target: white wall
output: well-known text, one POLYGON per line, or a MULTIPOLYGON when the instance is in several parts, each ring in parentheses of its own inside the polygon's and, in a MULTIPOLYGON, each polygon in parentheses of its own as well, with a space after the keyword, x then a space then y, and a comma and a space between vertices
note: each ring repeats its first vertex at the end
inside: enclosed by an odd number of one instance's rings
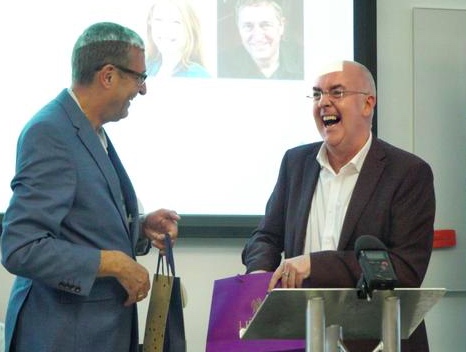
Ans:
MULTIPOLYGON (((439 302, 426 316, 431 352, 456 351, 466 351, 466 344, 462 329, 466 324, 466 278, 463 273, 466 266, 466 244, 464 238, 466 234, 466 223, 463 218, 466 213, 466 180, 464 176, 466 172, 466 138, 460 136, 466 134, 464 120, 457 112, 464 113, 466 106, 464 99, 464 92, 451 92, 453 96, 463 94, 463 99, 458 99, 464 106, 453 106, 444 97, 450 95, 447 91, 442 94, 429 95, 429 87, 414 85, 420 82, 419 74, 434 78, 426 65, 426 71, 419 71, 419 65, 415 70, 413 12, 414 8, 466 9, 466 1, 459 0, 377 0, 378 88, 379 97, 378 108, 379 137, 425 158, 433 167, 435 182, 437 203, 436 228, 454 228, 457 232, 457 246, 454 248, 434 250, 428 272, 423 287, 443 287, 464 292, 453 292, 439 302), (445 136, 444 140, 439 140, 439 135, 445 136), (431 123, 442 119, 443 123, 431 123), (452 123, 456 118, 461 123, 452 123)), ((440 35, 443 28, 457 34, 445 35, 445 41, 449 42, 438 47, 426 45, 417 45, 416 58, 424 56, 428 59, 438 50, 448 50, 455 47, 455 41, 463 41, 460 25, 456 31, 447 23, 438 20, 425 25, 425 31, 438 30, 437 34, 431 40, 440 35), (421 48, 426 48, 426 53, 419 52, 421 48)), ((448 89, 455 86, 455 82, 444 82, 452 71, 460 73, 457 67, 446 63, 444 67, 435 66, 439 79, 432 79, 425 85, 438 86, 448 89)), ((457 57, 457 50, 452 50, 451 54, 457 60, 464 60, 460 67, 466 66, 466 57, 457 57)), ((464 81, 464 77, 458 77, 457 81, 464 81)))
MULTIPOLYGON (((415 146, 413 112, 414 108, 413 97, 413 16, 412 11, 413 7, 428 7, 466 9, 466 0, 377 0, 378 78, 378 136, 406 150, 413 151, 415 146)), ((177 272, 188 290, 188 305, 185 311, 186 329, 188 344, 188 352, 204 352, 213 281, 218 278, 234 275, 243 271, 240 261, 240 254, 244 240, 210 239, 194 239, 180 238, 175 249, 177 272)), ((457 351, 464 351, 466 348, 461 331, 466 324, 466 299, 460 294, 444 299, 428 314, 427 323, 432 352, 457 351), (460 308, 463 313, 458 314, 460 308)), ((442 256, 461 256, 465 251, 465 242, 463 238, 466 233, 464 224, 450 224, 458 230, 458 247, 448 251, 434 251, 432 263, 425 287, 435 287, 442 272, 453 270, 464 270, 466 264, 459 268, 442 267, 442 256)), ((0 272, 0 320, 4 318, 12 277, 1 267, 0 272)), ((446 156, 455 159, 458 170, 450 171, 466 174, 465 154, 446 156)), ((153 254, 141 259, 142 263, 153 270, 156 258, 153 254)), ((140 305, 140 320, 142 329, 148 304, 143 301, 140 305)), ((464 188, 458 192, 458 197, 465 197, 464 188)), ((458 38, 464 37, 463 33, 458 33, 458 38)), ((466 214, 466 209, 461 209, 462 214, 466 214)), ((439 222, 446 220, 438 218, 439 222)))

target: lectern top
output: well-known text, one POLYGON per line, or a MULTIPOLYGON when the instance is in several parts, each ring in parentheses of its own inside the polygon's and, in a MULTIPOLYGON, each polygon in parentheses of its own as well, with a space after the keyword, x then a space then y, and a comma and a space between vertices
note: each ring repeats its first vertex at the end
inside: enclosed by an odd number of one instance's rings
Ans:
POLYGON ((358 298, 356 289, 345 288, 341 289, 275 289, 269 293, 244 332, 242 338, 247 339, 304 339, 306 335, 306 311, 308 301, 314 298, 324 298, 325 326, 338 325, 342 327, 345 340, 364 339, 378 339, 381 335, 382 314, 384 299, 395 296, 400 299, 400 335, 402 339, 407 339, 424 318, 426 314, 439 300, 447 290, 443 288, 399 288, 392 290, 374 291, 370 301, 358 298))

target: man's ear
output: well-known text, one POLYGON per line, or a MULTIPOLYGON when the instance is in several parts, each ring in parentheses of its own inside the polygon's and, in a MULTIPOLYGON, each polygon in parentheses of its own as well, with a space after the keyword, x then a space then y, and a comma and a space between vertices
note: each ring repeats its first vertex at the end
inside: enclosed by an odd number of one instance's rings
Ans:
POLYGON ((376 97, 372 95, 368 95, 370 96, 367 96, 364 102, 363 111, 364 116, 370 116, 372 115, 376 105, 376 97))
POLYGON ((116 74, 116 70, 115 69, 112 65, 108 64, 109 65, 106 65, 97 73, 99 82, 104 86, 107 87, 111 86, 112 83, 114 79, 114 75, 116 74))

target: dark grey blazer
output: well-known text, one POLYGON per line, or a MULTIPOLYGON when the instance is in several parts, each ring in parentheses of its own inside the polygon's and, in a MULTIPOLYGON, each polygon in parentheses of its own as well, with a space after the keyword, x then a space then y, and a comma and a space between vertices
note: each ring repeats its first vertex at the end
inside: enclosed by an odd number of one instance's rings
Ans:
MULTIPOLYGON (((354 189, 343 225, 337 251, 324 251, 311 254, 311 278, 304 283, 306 287, 355 287, 360 276, 361 271, 354 252, 354 245, 357 238, 363 235, 370 235, 380 238, 387 246, 398 277, 400 286, 407 287, 419 287, 425 275, 431 255, 433 240, 433 228, 435 213, 435 200, 432 171, 429 165, 417 156, 397 148, 374 137, 372 144, 366 158, 354 189)), ((276 270, 281 260, 281 253, 285 252, 285 257, 292 257, 302 254, 307 224, 312 198, 320 170, 316 157, 322 142, 292 148, 287 151, 282 161, 277 182, 267 204, 265 215, 257 228, 247 242, 242 253, 242 259, 249 272, 260 269, 270 271, 276 270)), ((424 331, 416 341, 415 349, 411 351, 427 351, 427 339, 423 325, 419 328, 424 331)), ((409 347, 405 342, 402 351, 410 351, 409 347)), ((359 344, 356 350, 365 351, 359 344)), ((419 335, 416 331, 410 341, 419 335)))
POLYGON ((100 249, 119 250, 134 258, 136 254, 139 232, 137 199, 130 181, 110 141, 107 155, 90 123, 68 92, 65 90, 33 117, 23 130, 18 140, 16 174, 12 182, 13 196, 4 216, 1 240, 2 262, 6 269, 17 276, 12 289, 6 317, 6 351, 10 351, 14 339, 16 351, 125 351, 137 351, 137 315, 135 306, 123 307, 127 293, 115 278, 96 278, 100 262, 100 249))

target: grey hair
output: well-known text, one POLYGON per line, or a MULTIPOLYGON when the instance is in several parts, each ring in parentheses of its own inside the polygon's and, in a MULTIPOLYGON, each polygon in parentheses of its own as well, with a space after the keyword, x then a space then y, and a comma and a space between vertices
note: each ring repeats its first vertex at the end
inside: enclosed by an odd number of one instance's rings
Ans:
POLYGON ((278 19, 281 20, 283 17, 283 12, 282 8, 278 2, 273 0, 237 0, 235 7, 236 18, 236 22, 238 22, 239 13, 242 8, 246 7, 264 5, 262 4, 269 5, 274 9, 278 19))
POLYGON ((77 40, 74 46, 72 56, 72 77, 73 83, 87 84, 91 83, 95 73, 104 65, 109 63, 126 66, 129 61, 129 53, 131 48, 134 47, 144 51, 144 43, 141 37, 134 31, 128 28, 112 22, 100 22, 92 25, 85 30, 77 40))

